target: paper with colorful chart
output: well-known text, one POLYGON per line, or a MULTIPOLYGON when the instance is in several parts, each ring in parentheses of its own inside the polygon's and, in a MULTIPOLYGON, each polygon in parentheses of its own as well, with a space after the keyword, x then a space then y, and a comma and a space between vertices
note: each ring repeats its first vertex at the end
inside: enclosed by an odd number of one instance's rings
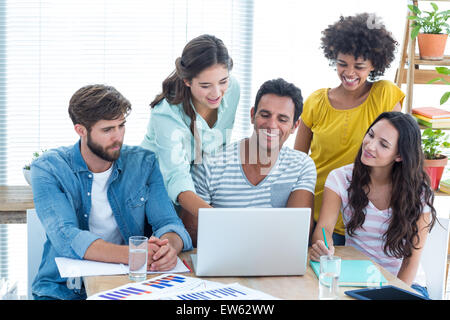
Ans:
POLYGON ((161 299, 168 300, 251 300, 278 299, 260 291, 251 289, 236 283, 225 285, 220 283, 182 275, 170 274, 164 274, 141 282, 131 283, 109 290, 94 295, 88 298, 88 300, 157 300, 161 299))

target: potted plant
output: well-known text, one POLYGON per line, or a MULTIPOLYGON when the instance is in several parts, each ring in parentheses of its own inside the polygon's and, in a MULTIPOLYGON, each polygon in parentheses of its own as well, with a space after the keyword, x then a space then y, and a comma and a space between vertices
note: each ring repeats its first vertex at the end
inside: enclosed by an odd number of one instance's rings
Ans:
POLYGON ((443 131, 439 129, 434 129, 428 128, 423 131, 422 136, 422 146, 425 157, 424 165, 424 169, 430 177, 431 183, 431 187, 433 190, 437 190, 439 185, 440 180, 442 176, 444 169, 448 162, 448 157, 442 154, 442 150, 450 147, 450 143, 447 142, 448 136, 443 131))
MULTIPOLYGON (((447 76, 450 76, 450 69, 446 67, 435 67, 436 71, 440 74, 447 76)), ((442 95, 442 96, 440 100, 440 105, 444 104, 448 100, 450 96, 450 92, 448 91, 442 95)), ((432 83, 437 81, 441 81, 448 85, 450 84, 446 79, 442 77, 438 77, 431 80, 427 83, 432 83)))
POLYGON ((32 160, 27 164, 23 167, 23 174, 27 182, 31 187, 31 182, 30 169, 31 163, 36 159, 43 153, 48 150, 41 150, 41 152, 34 152, 33 155, 32 160))
POLYGON ((432 60, 441 60, 443 59, 445 47, 449 31, 449 25, 446 23, 450 15, 450 10, 438 12, 438 6, 431 1, 432 11, 421 11, 416 5, 408 5, 409 10, 414 14, 408 16, 408 19, 412 20, 411 39, 413 40, 418 37, 419 54, 421 59, 432 60))

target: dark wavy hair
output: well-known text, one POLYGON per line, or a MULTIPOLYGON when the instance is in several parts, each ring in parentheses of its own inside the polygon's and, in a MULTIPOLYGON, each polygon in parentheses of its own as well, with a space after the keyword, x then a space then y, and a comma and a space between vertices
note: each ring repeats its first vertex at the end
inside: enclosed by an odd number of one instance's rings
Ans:
POLYGON ((301 115, 303 108, 303 98, 301 93, 301 89, 297 87, 292 83, 290 83, 281 78, 270 80, 263 83, 257 92, 255 100, 254 107, 255 115, 257 110, 260 99, 266 94, 274 94, 280 97, 290 97, 294 104, 294 115, 293 122, 295 123, 301 115))
POLYGON ((185 114, 191 119, 190 130, 195 138, 194 129, 196 116, 195 112, 190 103, 191 99, 191 91, 189 87, 185 85, 184 80, 190 81, 205 69, 217 64, 222 64, 230 71, 233 66, 233 62, 224 43, 219 39, 212 35, 205 34, 197 37, 188 42, 184 48, 181 57, 178 57, 175 62, 175 70, 162 82, 162 92, 156 96, 150 105, 152 109, 165 98, 171 104, 178 104, 182 103, 182 107, 185 114))
POLYGON ((124 116, 126 117, 131 111, 131 104, 118 90, 111 86, 100 84, 95 84, 91 85, 87 85, 77 90, 70 99, 68 111, 73 124, 80 124, 86 127, 89 132, 93 125, 100 120, 114 120, 124 116))
MULTIPOLYGON (((411 256, 413 248, 417 249, 419 239, 417 223, 423 212, 424 203, 431 208, 431 221, 428 226, 431 230, 436 220, 436 211, 433 206, 434 194, 430 187, 430 180, 423 168, 424 157, 421 145, 421 136, 419 127, 410 115, 399 112, 384 112, 378 116, 368 129, 366 133, 372 128, 374 124, 383 119, 387 120, 395 127, 399 134, 398 143, 398 152, 402 160, 394 163, 392 171, 392 192, 389 206, 392 210, 388 228, 383 236, 384 246, 383 250, 386 255, 393 256, 397 258, 406 258, 411 256)), ((370 181, 370 167, 361 163, 362 145, 355 160, 351 183, 348 189, 349 199, 348 205, 352 212, 352 216, 346 228, 349 235, 353 236, 358 228, 362 226, 365 220, 365 210, 369 201, 367 196, 370 191, 369 185, 370 181)))
POLYGON ((395 58, 394 54, 398 43, 386 29, 377 16, 373 14, 363 13, 354 16, 340 17, 340 20, 333 24, 328 26, 322 33, 321 44, 325 57, 330 60, 330 65, 335 65, 338 53, 353 55, 356 59, 361 57, 365 60, 370 60, 374 69, 369 75, 369 79, 373 81, 378 77, 384 74, 385 70, 390 67, 390 65, 395 58))

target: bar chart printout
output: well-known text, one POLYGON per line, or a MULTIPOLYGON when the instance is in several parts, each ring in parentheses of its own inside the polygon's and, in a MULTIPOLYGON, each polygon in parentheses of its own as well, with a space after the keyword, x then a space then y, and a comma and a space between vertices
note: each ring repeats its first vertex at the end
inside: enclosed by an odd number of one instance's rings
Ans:
POLYGON ((125 299, 134 295, 138 295, 151 294, 151 291, 147 291, 133 287, 126 287, 121 289, 112 291, 113 292, 107 292, 103 294, 100 294, 99 297, 102 298, 109 300, 121 300, 125 299))
POLYGON ((179 300, 274 300, 279 299, 260 291, 254 290, 241 285, 238 283, 234 283, 229 285, 223 285, 219 288, 190 292, 186 292, 178 294, 173 295, 169 297, 162 297, 162 299, 179 300))
POLYGON ((273 300, 277 298, 260 291, 248 288, 237 283, 227 285, 216 282, 178 275, 170 274, 166 274, 151 279, 136 283, 129 283, 123 286, 96 294, 88 298, 90 300, 156 300, 160 299, 169 300, 262 300, 268 299, 273 300))
POLYGON ((109 290, 99 293, 88 298, 88 300, 147 300, 156 299, 162 295, 169 295, 177 292, 184 291, 199 290, 208 288, 207 284, 208 282, 209 287, 216 287, 215 282, 173 274, 164 274, 154 278, 142 281, 142 282, 131 283, 109 290))

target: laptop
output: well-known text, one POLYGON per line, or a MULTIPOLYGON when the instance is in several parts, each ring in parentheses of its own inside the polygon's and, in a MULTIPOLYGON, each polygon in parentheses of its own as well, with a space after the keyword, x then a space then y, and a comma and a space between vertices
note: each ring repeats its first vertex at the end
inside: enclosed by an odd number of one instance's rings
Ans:
POLYGON ((197 254, 191 255, 196 276, 248 276, 303 275, 306 269, 311 208, 199 208, 198 225, 197 254))

